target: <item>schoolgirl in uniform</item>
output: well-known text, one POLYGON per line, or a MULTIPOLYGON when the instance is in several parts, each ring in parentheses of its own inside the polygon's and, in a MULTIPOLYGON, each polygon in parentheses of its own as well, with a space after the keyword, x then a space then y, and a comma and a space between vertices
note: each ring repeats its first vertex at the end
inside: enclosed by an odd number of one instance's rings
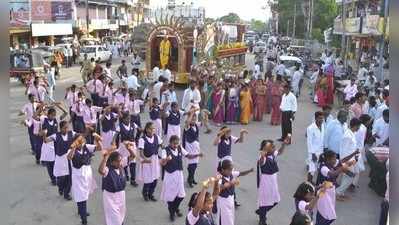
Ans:
MULTIPOLYGON (((54 143, 53 141, 49 142, 43 142, 41 150, 40 162, 41 161, 44 165, 45 163, 52 185, 56 185, 56 179, 53 173, 54 167, 55 156, 54 143)), ((43 120, 41 127, 41 135, 43 139, 44 140, 49 137, 56 133, 57 133, 58 127, 58 123, 56 117, 56 111, 54 108, 50 108, 47 113, 47 117, 43 120)))
MULTIPOLYGON (((294 200, 296 211, 297 212, 302 214, 307 215, 313 220, 313 209, 314 209, 316 205, 320 195, 319 194, 315 195, 316 191, 315 187, 309 182, 302 182, 298 187, 294 195, 294 200)), ((319 193, 324 193, 325 189, 324 185, 319 191, 319 193)))
MULTIPOLYGON (((223 126, 220 130, 215 139, 213 144, 218 146, 217 147, 217 171, 221 170, 220 169, 221 163, 222 161, 227 159, 228 160, 233 161, 231 150, 232 146, 232 144, 241 143, 244 141, 244 134, 246 134, 249 132, 243 128, 240 132, 240 137, 238 138, 234 136, 231 135, 231 129, 225 126, 223 126)), ((235 205, 236 207, 240 206, 240 205, 235 199, 235 205)), ((236 195, 234 192, 234 197, 236 200, 236 195)))
POLYGON ((212 215, 212 210, 214 203, 218 197, 220 192, 219 180, 222 179, 220 175, 214 178, 210 178, 206 181, 203 182, 201 191, 198 193, 193 193, 188 204, 189 208, 189 212, 186 218, 186 225, 215 225, 217 224, 212 215), (213 186, 213 191, 212 195, 206 190, 211 186, 213 186))
POLYGON ((152 101, 149 107, 149 111, 151 122, 153 123, 155 130, 155 134, 161 138, 162 138, 162 128, 161 111, 162 109, 157 98, 152 98, 152 101))
POLYGON ((219 166, 220 162, 226 159, 233 161, 232 158, 231 148, 232 144, 241 143, 244 141, 244 134, 246 134, 249 132, 243 128, 240 132, 240 137, 238 138, 234 136, 231 135, 231 129, 225 126, 223 126, 220 130, 215 139, 213 143, 217 148, 217 154, 218 164, 219 166))
POLYGON ((44 104, 40 104, 37 108, 31 119, 32 120, 26 121, 26 126, 32 126, 32 129, 33 147, 36 163, 38 165, 40 164, 41 150, 43 142, 43 140, 40 132, 41 126, 41 121, 43 121, 44 117, 42 116, 45 106, 44 104))
POLYGON ((152 201, 157 201, 153 195, 157 184, 157 180, 160 176, 160 166, 158 156, 158 149, 162 143, 162 139, 155 133, 156 130, 154 124, 151 122, 147 122, 145 126, 143 136, 139 139, 138 146, 140 158, 138 175, 137 179, 144 184, 142 190, 142 194, 145 201, 151 200, 152 201))
POLYGON ((82 225, 87 225, 87 218, 88 214, 87 209, 87 202, 89 195, 93 193, 97 186, 92 173, 91 163, 91 159, 94 155, 94 151, 101 151, 102 149, 101 138, 98 134, 94 134, 94 144, 87 144, 85 139, 83 135, 81 135, 72 143, 67 155, 68 159, 72 162, 72 189, 71 187, 72 195, 74 200, 77 204, 78 209, 78 213, 81 218, 82 225))
MULTIPOLYGON (((126 186, 126 178, 124 174, 123 167, 127 166, 127 161, 124 160, 118 151, 114 151, 116 148, 116 146, 111 149, 103 152, 103 158, 97 171, 102 175, 103 204, 105 215, 106 225, 119 225, 123 224, 125 218, 126 210, 125 188, 126 186)), ((132 160, 135 156, 132 150, 131 152, 129 160, 132 160)), ((131 149, 128 142, 127 150, 131 149)))
POLYGON ((168 205, 169 217, 171 221, 175 221, 175 215, 181 217, 182 215, 179 208, 181 202, 185 196, 184 184, 183 171, 183 157, 194 158, 199 157, 199 154, 189 154, 185 149, 180 146, 179 139, 178 135, 172 135, 169 141, 169 146, 162 150, 161 159, 162 157, 161 164, 165 170, 165 174, 161 191, 161 200, 165 201, 168 205))
POLYGON ((333 223, 336 219, 335 205, 336 199, 336 195, 335 191, 336 181, 337 177, 343 172, 348 171, 350 166, 354 165, 356 162, 356 160, 350 161, 349 160, 356 155, 360 153, 357 151, 346 157, 340 162, 337 161, 337 157, 335 153, 330 150, 326 150, 321 156, 320 161, 320 165, 318 170, 318 174, 316 186, 327 182, 331 184, 331 187, 325 190, 325 194, 318 200, 317 205, 316 225, 329 225, 333 223))
POLYGON ((277 164, 276 157, 284 152, 285 145, 288 144, 288 138, 282 142, 281 147, 277 150, 272 140, 262 140, 260 148, 260 156, 257 162, 257 176, 258 198, 258 208, 256 212, 259 216, 259 225, 266 225, 266 215, 273 207, 277 205, 280 200, 280 195, 278 187, 278 183, 277 178, 279 169, 277 164))
POLYGON ((72 107, 72 112, 74 113, 73 120, 72 122, 74 123, 73 127, 73 131, 74 131, 77 133, 84 133, 85 129, 85 125, 83 117, 84 103, 84 97, 82 92, 79 92, 78 95, 78 99, 72 107))
POLYGON ((231 160, 226 159, 221 162, 221 164, 219 172, 222 176, 221 180, 219 180, 220 190, 219 196, 217 199, 217 210, 219 225, 234 225, 235 211, 234 192, 235 186, 239 185, 239 181, 237 178, 240 176, 244 176, 254 171, 252 167, 252 169, 240 172, 241 171, 233 171, 233 164, 231 160))
POLYGON ((118 119, 118 114, 113 112, 112 111, 112 106, 108 106, 104 109, 104 113, 100 116, 101 132, 101 136, 102 140, 103 148, 110 148, 112 144, 113 138, 116 130, 116 126, 115 125, 118 119))
MULTIPOLYGON (((129 113, 127 112, 123 112, 120 117, 120 120, 118 125, 116 129, 117 134, 116 138, 116 142, 118 147, 118 151, 122 157, 126 160, 130 157, 130 151, 125 147, 124 142, 132 142, 134 155, 135 153, 136 155, 135 135, 135 131, 139 129, 135 123, 131 123, 129 113)), ((130 162, 129 160, 127 164, 124 168, 124 171, 126 176, 126 180, 131 180, 130 181, 130 184, 135 187, 137 187, 138 186, 136 182, 136 158, 133 158, 130 162), (130 173, 131 177, 129 178, 128 167, 129 165, 130 173)))
POLYGON ((33 130, 33 124, 31 123, 32 117, 34 114, 37 108, 38 104, 35 100, 35 96, 33 94, 29 94, 28 97, 29 103, 26 103, 21 110, 19 114, 19 116, 25 115, 25 119, 22 123, 27 126, 30 144, 31 146, 31 152, 34 153, 34 149, 33 130))
POLYGON ((183 132, 182 144, 189 154, 193 155, 197 154, 199 156, 191 159, 187 160, 188 167, 187 165, 188 175, 187 182, 191 188, 198 183, 195 180, 195 172, 197 168, 199 162, 199 158, 203 156, 204 155, 200 152, 199 133, 199 128, 197 122, 197 117, 194 111, 195 109, 191 111, 190 111, 187 118, 183 132))
POLYGON ((168 111, 164 113, 166 128, 167 132, 166 133, 166 142, 169 142, 170 137, 174 135, 179 136, 177 137, 181 138, 181 130, 180 125, 181 115, 185 114, 183 113, 185 112, 180 110, 177 102, 172 102, 171 105, 171 110, 168 111))
POLYGON ((59 190, 59 194, 64 196, 64 199, 68 200, 72 200, 70 195, 71 185, 71 166, 70 161, 67 157, 68 150, 76 136, 75 132, 70 130, 68 122, 62 120, 59 125, 60 131, 46 138, 45 138, 44 142, 48 143, 49 142, 54 142, 55 156, 54 170, 53 173, 57 180, 58 190, 59 190))

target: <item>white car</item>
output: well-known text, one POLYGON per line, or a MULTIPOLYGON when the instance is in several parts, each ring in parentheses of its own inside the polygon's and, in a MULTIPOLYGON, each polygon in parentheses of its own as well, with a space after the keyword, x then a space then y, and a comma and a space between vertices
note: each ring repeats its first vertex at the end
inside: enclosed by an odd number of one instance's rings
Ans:
POLYGON ((258 53, 265 52, 266 50, 266 43, 262 41, 258 41, 258 43, 257 41, 254 47, 254 53, 258 53))
POLYGON ((296 63, 297 64, 299 64, 302 71, 303 73, 303 69, 304 67, 301 59, 297 57, 293 56, 292 56, 283 55, 279 57, 279 60, 284 64, 286 68, 285 72, 288 77, 291 78, 295 70, 296 63))
POLYGON ((96 59, 94 60, 100 59, 101 62, 104 62, 109 60, 112 58, 112 54, 110 50, 109 51, 106 47, 99 45, 93 45, 89 46, 85 46, 80 49, 80 51, 79 62, 83 61, 85 53, 86 54, 88 55, 88 59, 92 58, 96 59))

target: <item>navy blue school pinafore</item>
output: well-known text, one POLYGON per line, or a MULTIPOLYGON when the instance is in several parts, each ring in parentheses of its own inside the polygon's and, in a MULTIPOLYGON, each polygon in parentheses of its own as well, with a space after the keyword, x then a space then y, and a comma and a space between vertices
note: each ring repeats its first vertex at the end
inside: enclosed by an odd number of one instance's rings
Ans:
POLYGON ((114 168, 109 167, 109 170, 107 176, 103 177, 102 180, 102 190, 105 190, 111 193, 114 193, 119 192, 124 190, 126 186, 126 180, 125 176, 122 171, 120 174, 117 174, 117 173, 114 168))
POLYGON ((169 146, 165 148, 167 155, 167 156, 171 156, 172 158, 164 167, 165 171, 171 174, 172 173, 179 170, 183 170, 183 163, 182 158, 182 154, 179 150, 177 156, 176 156, 172 153, 172 149, 169 146))
POLYGON ((182 145, 185 149, 186 146, 186 142, 191 143, 193 143, 195 141, 199 141, 199 130, 197 125, 196 124, 193 126, 191 126, 187 129, 185 129, 183 130, 182 145))
POLYGON ((115 130, 115 125, 116 119, 112 113, 111 112, 109 119, 108 119, 105 117, 103 117, 103 120, 101 122, 101 126, 102 132, 106 133, 107 132, 112 131, 110 130, 115 130))

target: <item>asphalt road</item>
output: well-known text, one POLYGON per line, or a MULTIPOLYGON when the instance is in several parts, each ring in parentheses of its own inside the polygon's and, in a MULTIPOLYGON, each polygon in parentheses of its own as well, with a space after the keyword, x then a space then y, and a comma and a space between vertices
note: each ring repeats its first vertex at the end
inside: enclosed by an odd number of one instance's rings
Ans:
MULTIPOLYGON (((17 123, 23 119, 17 116, 19 110, 28 99, 24 94, 24 89, 16 80, 10 80, 10 100, 9 104, 10 120, 9 124, 10 142, 10 164, 12 173, 10 187, 14 191, 10 199, 10 219, 9 224, 16 225, 41 225, 74 225, 80 224, 76 204, 72 201, 66 201, 58 195, 56 187, 50 185, 48 176, 45 167, 36 165, 33 157, 29 151, 29 143, 26 128, 17 123)), ((301 97, 298 101, 298 109, 293 129, 293 143, 279 159, 279 187, 281 195, 281 202, 268 214, 268 224, 279 225, 288 225, 295 210, 294 201, 292 196, 298 185, 306 179, 305 162, 307 150, 306 146, 305 131, 311 120, 313 112, 318 110, 310 101, 304 88, 301 97)), ((334 225, 373 225, 377 224, 379 213, 380 198, 367 187, 368 180, 368 172, 361 174, 360 183, 360 188, 355 194, 350 194, 351 200, 344 203, 338 202, 336 208, 338 218, 334 225)), ((153 203, 144 202, 141 196, 141 185, 137 189, 127 185, 126 191, 127 211, 125 225, 148 225, 185 224, 184 218, 179 218, 173 223, 169 222, 166 204, 160 201, 153 203)), ((267 114, 262 122, 252 122, 244 128, 250 130, 243 144, 233 145, 233 158, 237 169, 242 170, 256 167, 259 146, 262 139, 276 139, 281 135, 280 127, 272 127, 269 123, 271 117, 267 114)), ((257 206, 256 172, 241 178, 241 183, 237 190, 237 198, 243 205, 236 210, 236 225, 256 225, 258 221, 255 211, 257 206)), ((200 138, 201 147, 205 157, 201 160, 197 174, 197 180, 202 180, 214 174, 216 161, 216 147, 211 145, 216 133, 217 128, 213 127, 213 131, 210 135, 201 133, 200 138)), ((91 215, 88 219, 90 225, 101 225, 105 224, 102 201, 101 184, 100 175, 96 172, 100 159, 100 154, 93 157, 92 166, 99 189, 89 198, 88 209, 91 215)), ((79 66, 67 69, 62 69, 62 78, 58 80, 55 94, 56 100, 63 99, 65 87, 74 83, 81 85, 79 66)), ((188 200, 192 193, 199 190, 199 187, 191 189, 186 186, 187 195, 181 205, 181 210, 186 213, 188 200)), ((232 125, 233 135, 237 135, 242 125, 232 125)), ((156 190, 156 197, 159 198, 161 184, 159 181, 156 190)), ((148 120, 148 112, 141 114, 143 122, 148 120)), ((179 89, 178 93, 180 101, 183 89, 179 89)), ((119 64, 120 59, 114 59, 114 65, 119 64)))

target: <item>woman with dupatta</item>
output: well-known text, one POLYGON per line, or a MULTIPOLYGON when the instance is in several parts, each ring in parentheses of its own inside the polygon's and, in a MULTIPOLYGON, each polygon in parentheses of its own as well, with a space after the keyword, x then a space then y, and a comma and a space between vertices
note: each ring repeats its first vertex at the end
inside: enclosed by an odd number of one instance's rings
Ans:
POLYGON ((319 107, 323 107, 327 105, 327 101, 328 85, 328 79, 324 74, 320 74, 316 82, 316 88, 315 86, 316 91, 315 98, 315 103, 316 101, 319 107))
POLYGON ((225 107, 224 100, 225 90, 223 89, 222 84, 220 81, 216 86, 212 95, 213 109, 214 109, 213 114, 213 120, 216 126, 221 126, 224 120, 225 112, 225 107))
POLYGON ((244 86, 240 93, 240 105, 241 111, 240 118, 240 122, 245 125, 248 124, 252 113, 252 108, 253 104, 252 100, 251 93, 248 87, 248 84, 244 84, 244 86))
POLYGON ((263 116, 266 106, 266 86, 261 78, 258 78, 256 82, 255 89, 256 98, 254 102, 255 102, 254 109, 254 120, 257 121, 261 121, 263 120, 263 116))
POLYGON ((269 114, 271 113, 272 105, 272 101, 271 88, 273 81, 272 75, 270 71, 269 73, 266 74, 266 83, 265 81, 266 87, 266 100, 265 109, 264 113, 269 114))
POLYGON ((281 115, 280 106, 282 98, 282 91, 283 83, 282 79, 280 75, 277 75, 276 79, 273 82, 271 86, 272 104, 271 121, 271 125, 280 125, 281 119, 281 115))

